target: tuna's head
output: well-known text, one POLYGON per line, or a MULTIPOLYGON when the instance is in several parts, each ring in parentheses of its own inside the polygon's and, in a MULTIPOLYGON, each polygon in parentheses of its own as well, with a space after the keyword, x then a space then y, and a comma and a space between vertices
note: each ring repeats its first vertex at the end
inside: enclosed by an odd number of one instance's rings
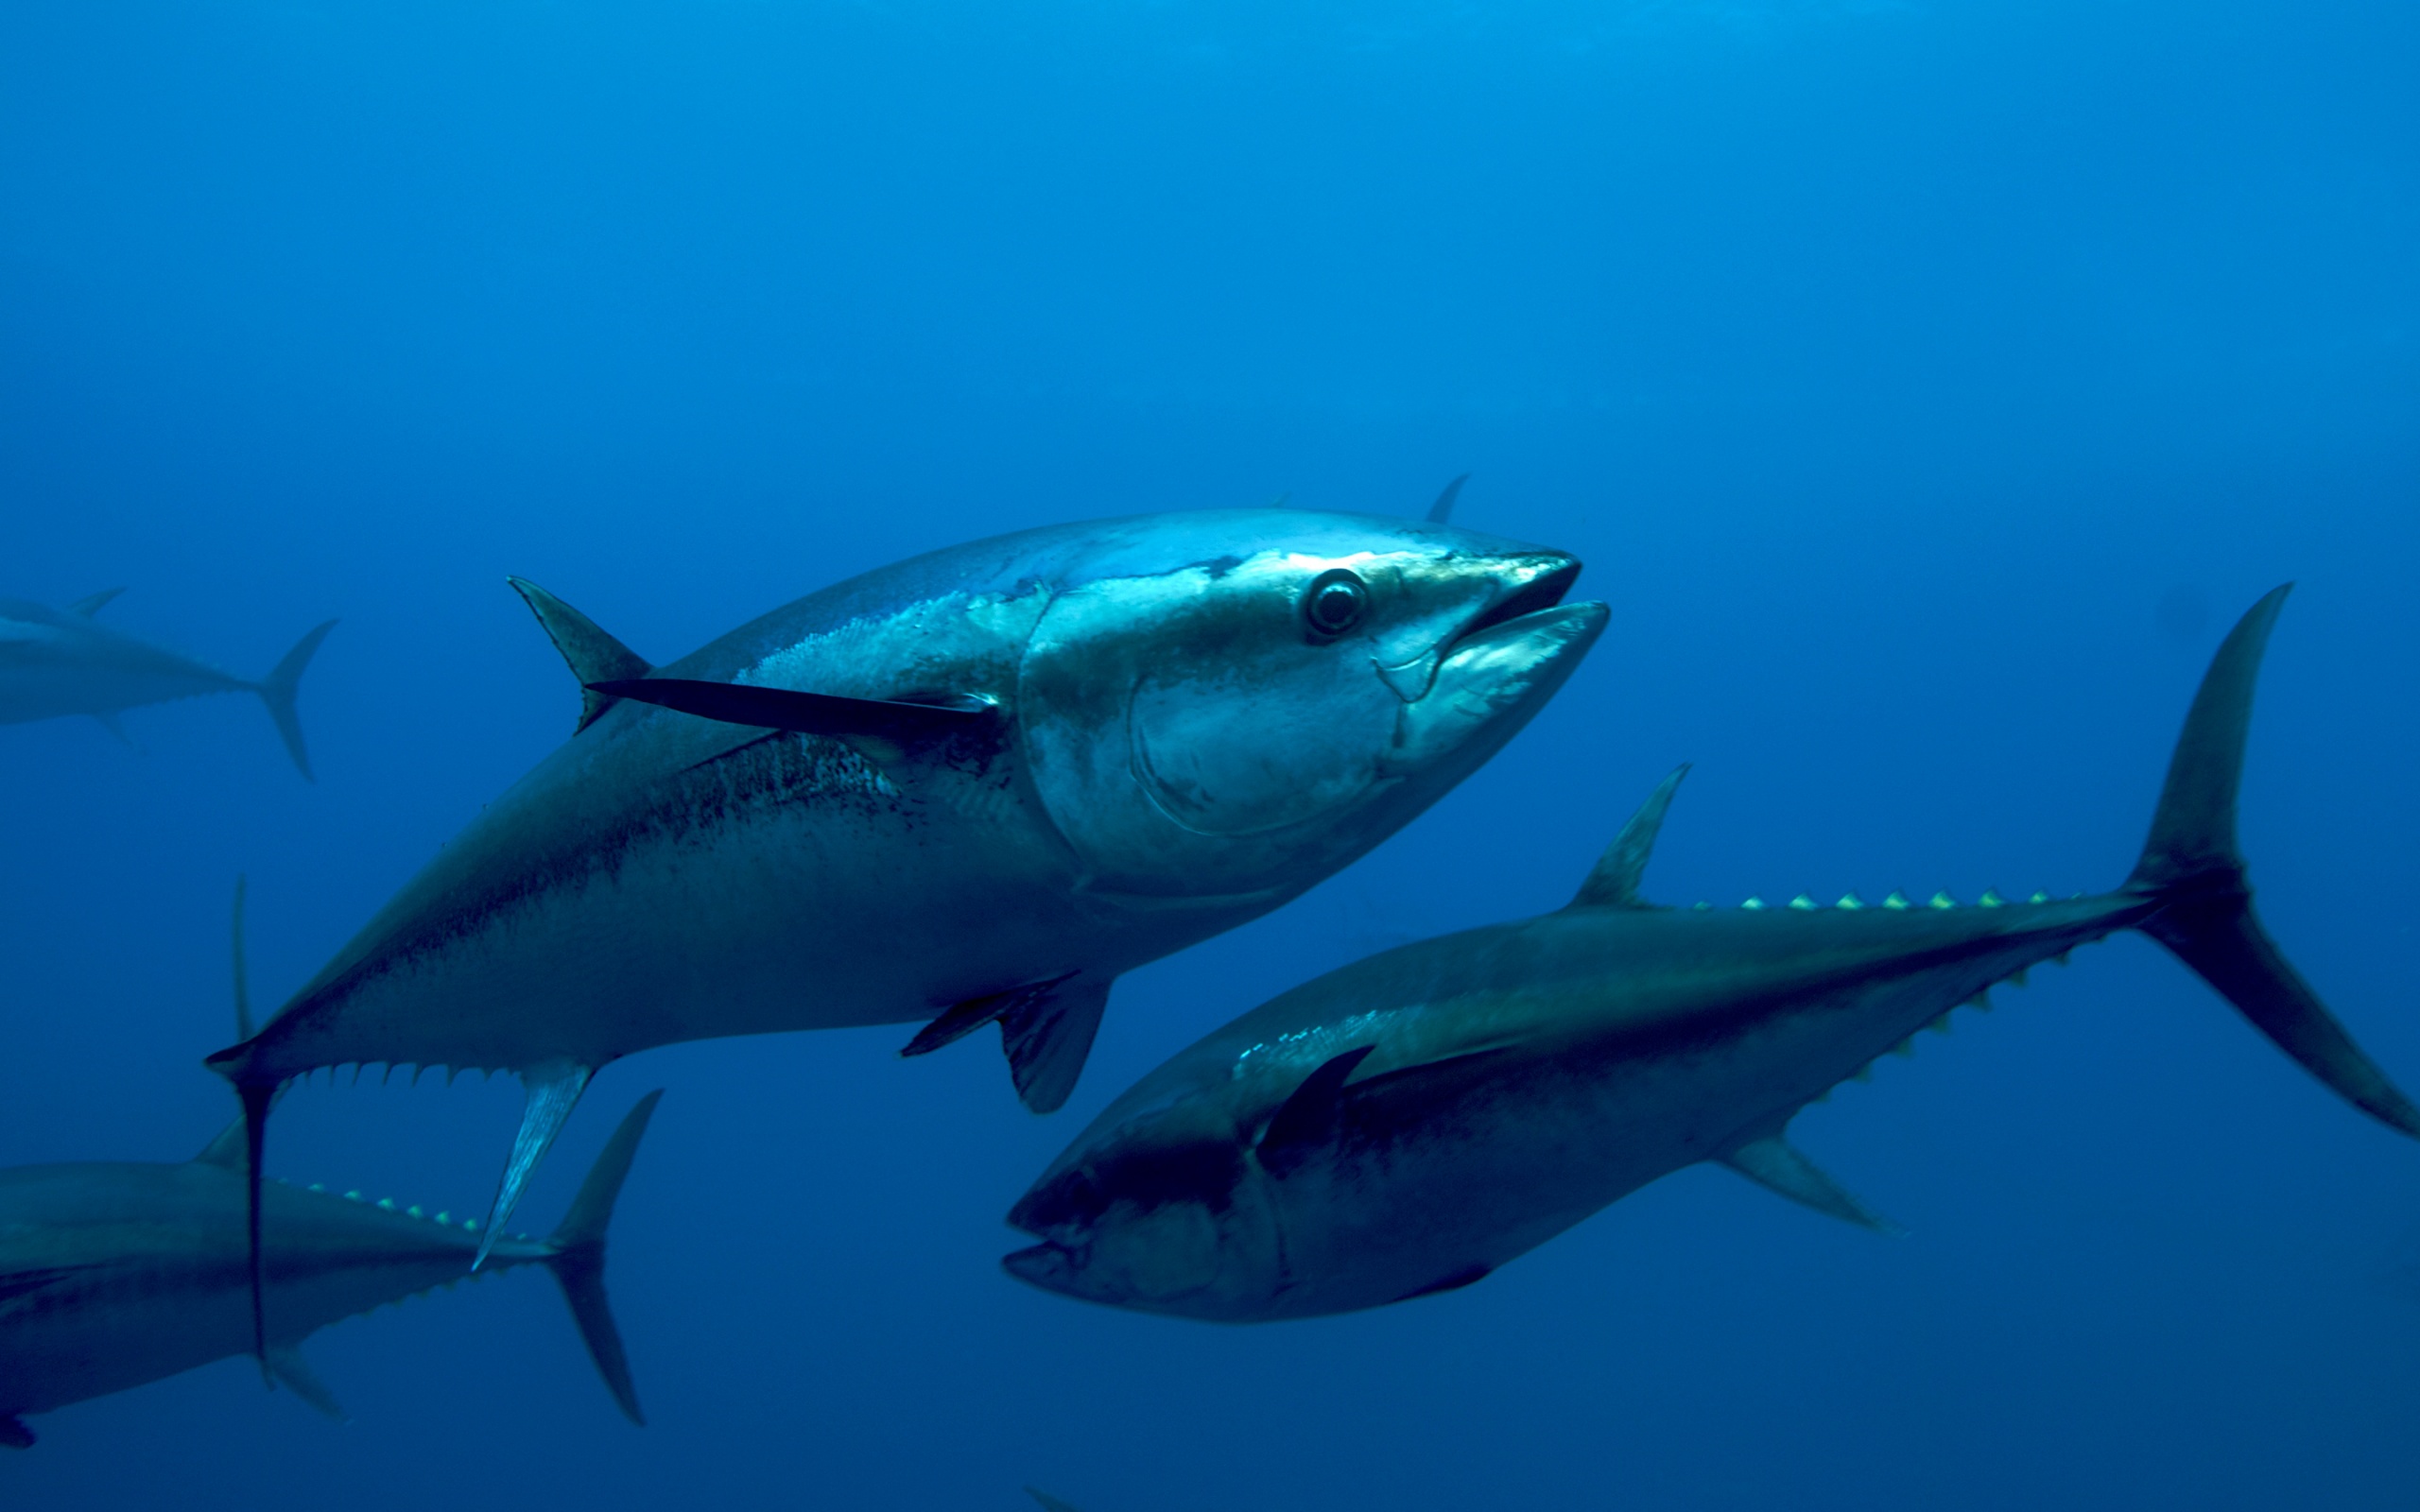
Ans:
POLYGON ((1085 865, 1093 893, 1148 904, 1192 900, 1270 903, 1313 885, 1384 839, 1490 758, 1558 689, 1605 625, 1604 605, 1560 603, 1581 568, 1569 556, 1440 525, 1301 511, 1261 510, 1150 517, 1105 536, 1074 563, 1035 629, 1021 668, 1017 704, 1031 772, 1051 818, 1085 865))
POLYGON ((1208 1099, 1195 1098, 1150 1114, 1098 1125, 1024 1195, 1008 1217, 1011 1224, 1044 1241, 1003 1259, 1008 1272, 1045 1289, 1108 1305, 1213 1319, 1243 1319, 1260 1315, 1284 1280, 1283 1249, 1265 1178, 1248 1156, 1236 1128, 1208 1099))

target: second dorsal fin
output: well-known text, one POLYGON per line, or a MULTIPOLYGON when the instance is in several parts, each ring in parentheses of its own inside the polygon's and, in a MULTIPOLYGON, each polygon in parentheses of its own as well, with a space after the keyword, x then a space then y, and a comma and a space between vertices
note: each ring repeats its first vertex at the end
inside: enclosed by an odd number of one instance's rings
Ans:
POLYGON ((239 1118, 222 1131, 193 1159, 193 1163, 214 1165, 230 1171, 240 1172, 244 1169, 247 1151, 246 1130, 243 1119, 239 1118))
POLYGON ((1670 773, 1638 808, 1598 862, 1567 907, 1609 907, 1639 909, 1653 907, 1639 897, 1638 885, 1677 787, 1691 768, 1685 763, 1670 773))
POLYGON ((594 690, 593 684, 643 678, 652 670, 649 664, 576 609, 527 579, 509 576, 507 581, 526 602, 566 662, 582 690, 582 710, 575 733, 583 730, 618 699, 594 690))
POLYGON ((1443 489, 1426 513, 1425 519, 1429 523, 1442 524, 1449 523, 1451 515, 1461 490, 1471 475, 1467 472, 1452 479, 1443 489))

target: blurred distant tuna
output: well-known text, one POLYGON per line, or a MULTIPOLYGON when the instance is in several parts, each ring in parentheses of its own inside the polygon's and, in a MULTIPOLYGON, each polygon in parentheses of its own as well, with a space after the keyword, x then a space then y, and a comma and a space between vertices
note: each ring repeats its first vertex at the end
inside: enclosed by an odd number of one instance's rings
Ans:
POLYGON ((484 812, 253 1038, 210 1059, 242 1092, 257 1136, 275 1088, 321 1067, 370 1062, 511 1070, 529 1096, 491 1220, 499 1225, 596 1069, 632 1052, 689 1039, 931 1019, 907 1050, 922 1054, 996 1022, 1023 1100, 1041 1112, 1060 1107, 1077 1079, 1116 975, 1272 910, 1373 848, 1480 765, 1546 702, 1604 627, 1604 605, 1560 603, 1580 567, 1565 555, 1427 523, 1270 508, 1158 515, 1040 529, 945 550, 856 577, 779 610, 661 669, 535 585, 515 581, 586 691, 574 738, 484 812))
POLYGON ((1608 850, 1571 904, 1555 914, 1412 944, 1359 961, 1277 998, 1183 1052, 1115 1102, 1014 1207, 1010 1221, 1044 1242, 1006 1257, 1009 1271, 1044 1288, 1123 1307, 1231 1322, 1301 1317, 1371 1307, 1469 1284, 1637 1188, 1695 1161, 1719 1161, 1816 1211, 1881 1229, 1890 1228, 1784 1141, 1792 1116, 1912 1035, 2036 964, 2128 927, 2157 938, 2338 1094, 2401 1132, 2420 1136, 2420 1113, 2356 1046, 2256 920, 2236 835, 2237 791, 2256 671, 2284 588, 2256 605, 2219 650, 2187 719, 2144 852, 2125 885, 2108 896, 1959 906, 1954 901, 1814 903, 1674 912, 1641 902, 1636 885, 1681 772, 1668 779, 1608 850))
POLYGON ((297 685, 306 665, 336 621, 327 622, 308 632, 265 678, 252 682, 98 623, 95 615, 122 591, 113 589, 84 597, 62 610, 24 600, 0 598, 0 723, 16 723, 69 715, 88 715, 125 741, 118 715, 130 708, 211 694, 250 691, 261 697, 294 762, 307 781, 312 775, 296 707, 297 685))
MULTIPOLYGON (((135 1386, 255 1349, 240 1123, 186 1164, 78 1163, 0 1170, 0 1445, 25 1449, 34 1437, 19 1418, 135 1386)), ((274 1183, 265 1192, 266 1366, 306 1402, 335 1418, 343 1414, 298 1352, 301 1340, 320 1327, 468 1277, 481 1240, 474 1223, 406 1209, 274 1183)), ((638 1103, 605 1147, 560 1227, 543 1241, 517 1234, 494 1243, 491 1270, 539 1263, 554 1273, 605 1384, 632 1422, 643 1421, 602 1282, 606 1231, 615 1200, 660 1091, 638 1103)))

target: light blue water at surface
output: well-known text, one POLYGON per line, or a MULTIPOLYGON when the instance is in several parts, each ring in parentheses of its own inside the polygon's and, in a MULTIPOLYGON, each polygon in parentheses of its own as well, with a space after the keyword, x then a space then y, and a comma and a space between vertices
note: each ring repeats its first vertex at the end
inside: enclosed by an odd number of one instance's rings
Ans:
MULTIPOLYGON (((1028 1480, 1096 1512, 1302 1508, 2407 1507, 2420 1465, 2420 1152, 2339 1105, 2146 941, 2099 947, 1803 1119, 1800 1143, 1914 1235, 1887 1244, 1703 1169, 1665 1181, 1465 1293, 1320 1323, 1230 1331, 1083 1308, 1004 1279, 1002 1211, 1086 1117, 1168 1052, 1288 985, 1393 941, 1559 905, 1629 807, 1676 761, 1698 763, 1649 880, 1667 900, 2107 886, 2131 861, 2191 684, 2221 628, 2275 581, 2301 579, 2270 657, 2244 799, 2245 845, 2272 929, 2383 1065, 2420 1084, 2420 807, 2412 778, 2420 672, 2420 16, 2401 4, 21 4, 0 16, 0 593, 60 602, 124 582, 111 620, 254 675, 318 619, 343 616, 302 694, 320 783, 300 783, 257 709, 231 698, 135 713, 138 756, 82 721, 2 729, 0 1162, 186 1157, 233 1112, 199 1057, 228 1041, 224 907, 236 870, 251 874, 257 990, 282 999, 467 818, 570 730, 574 687, 502 576, 531 576, 660 659, 821 584, 932 546, 1054 520, 1268 500, 1409 514, 1464 469, 1463 523, 1579 552, 1614 627, 1561 698, 1486 771, 1372 857, 1284 912, 1127 979, 1073 1106, 1046 1121, 1019 1110, 988 1044, 900 1063, 897 1028, 678 1047, 610 1069, 525 1211, 550 1222, 624 1103, 670 1088, 617 1217, 610 1280, 651 1427, 615 1416, 544 1281, 515 1276, 345 1323, 310 1348, 354 1422, 328 1425, 237 1361, 35 1419, 41 1445, 0 1461, 0 1502, 35 1507, 1015 1507, 1028 1480)), ((489 1194, 518 1089, 437 1081, 299 1092, 279 1115, 277 1173, 465 1211, 489 1194)))

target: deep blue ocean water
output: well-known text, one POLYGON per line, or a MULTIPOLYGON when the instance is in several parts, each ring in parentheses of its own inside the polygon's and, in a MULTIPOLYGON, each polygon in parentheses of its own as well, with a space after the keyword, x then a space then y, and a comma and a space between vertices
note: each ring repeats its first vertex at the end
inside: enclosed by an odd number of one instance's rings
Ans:
MULTIPOLYGON (((989 1039, 903 1063, 898 1027, 680 1046, 610 1068, 523 1210, 550 1223, 623 1106, 669 1088, 618 1213, 609 1278, 650 1427, 616 1416, 545 1280, 520 1273, 349 1321, 308 1348, 354 1420, 333 1426, 236 1361, 34 1419, 42 1443, 0 1461, 9 1507, 1020 1507, 1029 1482, 1093 1512, 1472 1508, 2392 1508, 2420 1495, 2420 1151, 2339 1104, 2147 940, 2098 946, 1802 1118, 1798 1143, 1913 1234, 1886 1243, 1701 1167, 1659 1183, 1466 1292, 1320 1323, 1227 1329, 1091 1309, 1004 1278, 1007 1205, 1096 1109, 1168 1053, 1282 988, 1389 943, 1559 906, 1629 808, 1678 760, 1696 762, 1648 882, 1665 899, 2106 887, 2131 864, 2194 678, 2232 617, 2276 581, 2300 580, 2270 656, 2244 794, 2244 842, 2273 933, 2383 1065, 2420 1084, 2414 705, 2420 671, 2420 13, 2400 3, 1754 3, 1739 0, 615 4, 24 1, 0 9, 0 593, 59 603, 124 583, 110 620, 253 676, 319 619, 342 617, 302 693, 320 783, 302 783, 249 698, 136 711, 131 752, 87 720, 0 728, 0 1163, 186 1158, 234 1112, 200 1057, 228 1042, 227 893, 251 874, 255 988, 273 1006, 467 819, 569 732, 576 690, 503 576, 534 576, 660 661, 816 587, 927 548, 1046 522, 1266 501, 1411 515, 1465 469, 1462 524, 1578 552, 1613 627, 1560 698, 1492 765, 1381 850, 1279 914, 1126 978, 1074 1104, 1046 1120, 1018 1108, 989 1039)), ((276 1124, 272 1172, 461 1211, 484 1204, 519 1108, 513 1083, 429 1079, 300 1091, 276 1124)))

